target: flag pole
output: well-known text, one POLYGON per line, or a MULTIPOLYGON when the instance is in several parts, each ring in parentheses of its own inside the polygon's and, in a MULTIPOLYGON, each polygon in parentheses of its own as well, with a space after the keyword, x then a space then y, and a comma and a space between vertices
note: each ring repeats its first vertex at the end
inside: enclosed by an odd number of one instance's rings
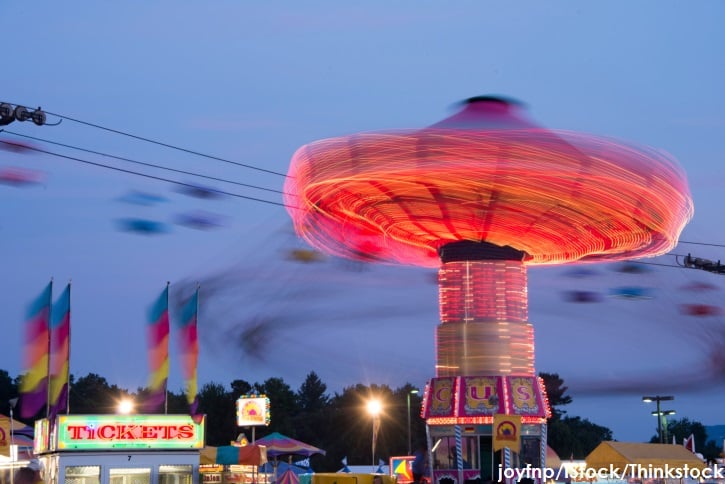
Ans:
POLYGON ((71 307, 71 289, 72 279, 69 279, 68 284, 68 351, 67 360, 66 387, 66 415, 69 415, 70 411, 70 390, 71 392, 70 383, 70 367, 71 345, 71 314, 72 316, 71 307))
POLYGON ((51 333, 51 320, 52 316, 53 300, 52 296, 53 292, 52 288, 53 286, 53 277, 50 278, 50 303, 48 309, 46 324, 46 331, 48 336, 47 347, 47 369, 45 381, 46 383, 46 418, 50 418, 50 404, 51 392, 50 385, 51 363, 52 358, 51 347, 52 336, 51 333))
MULTIPOLYGON (((168 414, 168 371, 164 383, 164 414, 168 414)), ((167 315, 167 319, 169 319, 168 313, 169 303, 169 291, 170 281, 167 281, 166 292, 166 301, 167 315)), ((167 337, 167 346, 168 344, 168 335, 167 337)))
POLYGON ((194 328, 193 332, 195 335, 194 348, 194 365, 190 376, 194 384, 194 393, 193 398, 190 403, 190 412, 193 418, 197 418, 194 416, 198 410, 198 343, 199 299, 200 282, 197 281, 195 295, 196 303, 194 318, 194 328))
POLYGON ((197 338, 196 347, 197 345, 196 354, 196 358, 194 372, 194 377, 196 388, 194 398, 194 413, 198 412, 198 338, 199 316, 199 299, 200 283, 201 282, 197 281, 196 294, 196 320, 195 322, 197 338))

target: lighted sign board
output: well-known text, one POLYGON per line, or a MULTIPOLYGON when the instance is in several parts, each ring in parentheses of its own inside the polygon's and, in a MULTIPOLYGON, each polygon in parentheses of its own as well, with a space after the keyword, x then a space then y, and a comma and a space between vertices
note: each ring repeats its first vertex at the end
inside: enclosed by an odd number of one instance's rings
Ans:
POLYGON ((398 484, 407 484, 413 482, 412 467, 412 463, 416 457, 413 456, 399 456, 395 457, 390 457, 389 466, 391 476, 395 477, 398 484))
POLYGON ((198 449, 204 447, 204 419, 197 423, 188 415, 66 415, 58 417, 55 435, 57 443, 56 450, 117 450, 140 449, 198 449))
POLYGON ((44 453, 50 450, 50 443, 51 439, 50 434, 50 423, 48 419, 44 418, 35 421, 34 426, 34 438, 33 453, 37 455, 44 453))
POLYGON ((242 396, 237 401, 237 426, 243 427, 246 426, 252 426, 269 425, 270 421, 270 414, 269 410, 270 404, 269 398, 263 395, 254 395, 250 396, 242 396))

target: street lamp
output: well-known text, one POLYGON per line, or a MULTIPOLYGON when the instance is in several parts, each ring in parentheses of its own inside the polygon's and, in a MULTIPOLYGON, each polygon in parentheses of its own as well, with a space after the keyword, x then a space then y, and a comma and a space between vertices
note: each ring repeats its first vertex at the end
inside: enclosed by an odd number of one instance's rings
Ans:
POLYGON ((656 414, 654 411, 652 415, 658 415, 658 436, 660 443, 664 443, 664 436, 662 430, 662 418, 660 417, 661 413, 660 404, 661 401, 669 401, 674 400, 674 396, 643 396, 642 399, 643 402, 656 402, 657 407, 656 414))
POLYGON ((410 395, 419 393, 419 389, 411 389, 407 394, 407 419, 408 441, 408 455, 412 455, 412 447, 411 426, 411 404, 410 395))
POLYGON ((378 433, 380 426, 380 414, 382 410, 382 405, 380 401, 376 399, 368 400, 367 406, 367 410, 372 417, 372 465, 375 469, 375 458, 376 442, 378 433))
POLYGON ((656 411, 651 412, 653 416, 657 416, 663 430, 664 438, 664 442, 667 443, 668 441, 668 432, 667 421, 666 416, 670 415, 674 415, 676 412, 673 410, 664 410, 660 412, 654 412, 656 411))
MULTIPOLYGON (((14 419, 13 415, 14 409, 18 402, 18 398, 13 398, 9 400, 10 433, 11 433, 9 450, 10 454, 11 462, 15 461, 17 457, 16 447, 14 447, 14 419)), ((14 484, 14 473, 15 469, 13 467, 10 472, 10 484, 14 484)))

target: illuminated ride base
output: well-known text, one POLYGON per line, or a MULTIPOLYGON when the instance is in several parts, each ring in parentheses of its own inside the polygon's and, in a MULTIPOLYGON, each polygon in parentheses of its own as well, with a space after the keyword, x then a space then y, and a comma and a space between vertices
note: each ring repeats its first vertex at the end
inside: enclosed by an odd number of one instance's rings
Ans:
POLYGON ((528 317, 526 271, 523 252, 507 247, 499 247, 491 244, 462 241, 446 244, 439 252, 442 264, 439 273, 440 324, 436 334, 436 377, 428 382, 423 399, 422 416, 426 421, 434 484, 461 484, 472 481, 481 482, 496 480, 500 464, 507 468, 530 465, 536 469, 545 465, 546 447, 546 420, 551 414, 542 381, 536 375, 534 368, 534 332, 528 317), (494 453, 494 418, 495 414, 521 417, 520 453, 504 450, 494 453))
POLYGON ((199 484, 200 449, 204 447, 205 441, 204 433, 205 421, 196 422, 188 415, 61 415, 52 422, 47 418, 35 421, 34 453, 39 457, 44 484, 199 484))

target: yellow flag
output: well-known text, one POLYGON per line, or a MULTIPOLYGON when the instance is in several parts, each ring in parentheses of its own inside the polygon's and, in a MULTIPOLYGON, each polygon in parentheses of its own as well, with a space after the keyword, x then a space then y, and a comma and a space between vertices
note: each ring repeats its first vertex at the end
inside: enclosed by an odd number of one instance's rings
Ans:
POLYGON ((513 452, 519 453, 520 449, 521 416, 517 415, 495 414, 493 424, 493 450, 497 451, 507 447, 513 452))

